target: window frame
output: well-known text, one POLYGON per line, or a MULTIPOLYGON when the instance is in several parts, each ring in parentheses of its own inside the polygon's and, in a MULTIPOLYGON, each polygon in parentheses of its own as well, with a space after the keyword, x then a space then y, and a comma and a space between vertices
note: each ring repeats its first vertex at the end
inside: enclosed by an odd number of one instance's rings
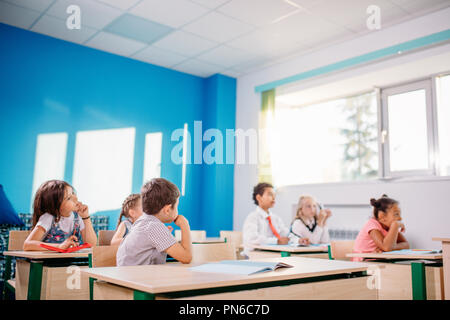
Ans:
POLYGON ((435 90, 433 83, 434 76, 391 86, 382 89, 380 93, 381 97, 381 104, 380 108, 381 118, 381 126, 379 134, 379 139, 381 143, 383 170, 383 179, 419 176, 437 176, 437 167, 434 155, 437 149, 437 140, 435 109, 436 109, 435 90), (388 96, 405 93, 425 89, 426 105, 426 117, 428 153, 428 169, 407 170, 391 171, 390 150, 388 107, 387 102, 388 96))

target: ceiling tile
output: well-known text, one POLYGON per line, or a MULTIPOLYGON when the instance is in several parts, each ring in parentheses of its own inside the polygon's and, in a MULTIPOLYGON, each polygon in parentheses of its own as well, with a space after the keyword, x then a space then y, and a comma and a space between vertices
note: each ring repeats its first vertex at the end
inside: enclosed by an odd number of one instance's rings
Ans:
POLYGON ((47 9, 54 0, 4 0, 5 2, 26 8, 42 12, 47 9))
POLYGON ((266 25, 279 18, 287 15, 299 9, 285 1, 275 0, 248 0, 244 1, 238 0, 233 0, 218 9, 218 11, 232 17, 253 25, 258 26, 266 25))
POLYGON ((120 9, 123 10, 127 10, 133 6, 133 5, 137 4, 140 0, 97 0, 99 1, 110 5, 120 9))
POLYGON ((215 74, 220 72, 226 68, 210 64, 199 61, 195 59, 190 59, 175 66, 171 69, 195 75, 202 77, 208 77, 215 74))
POLYGON ((149 63, 165 67, 171 67, 176 64, 178 64, 187 59, 187 57, 167 51, 153 46, 150 46, 140 51, 136 54, 132 56, 133 59, 137 59, 149 63))
POLYGON ((348 28, 355 32, 368 31, 366 24, 366 22, 370 15, 366 11, 370 5, 376 5, 380 7, 381 19, 381 23, 387 23, 395 19, 398 19, 407 15, 407 13, 387 0, 377 0, 375 4, 373 0, 341 0, 337 1, 330 1, 322 2, 309 10, 313 15, 334 23, 342 27, 348 28))
POLYGON ((134 14, 153 21, 176 28, 177 28, 190 22, 207 13, 209 9, 187 0, 144 0, 129 12, 134 14))
POLYGON ((33 27, 31 30, 36 32, 64 40, 81 44, 91 37, 97 30, 87 27, 83 27, 79 30, 75 29, 71 30, 66 27, 66 20, 61 20, 47 15, 43 15, 39 20, 33 27))
POLYGON ((174 52, 182 55, 191 56, 197 55, 218 45, 218 42, 211 41, 183 31, 176 31, 156 42, 153 45, 159 48, 174 52))
POLYGON ((450 5, 450 0, 431 0, 433 1, 427 0, 389 0, 393 3, 401 8, 407 12, 412 14, 421 12, 425 12, 436 9, 445 7, 450 5))
POLYGON ((257 56, 253 54, 246 52, 242 50, 229 47, 222 45, 196 57, 196 59, 201 61, 218 65, 228 68, 238 64, 247 62, 252 60, 256 58, 257 56))
POLYGON ((55 4, 51 6, 47 13, 49 15, 65 20, 70 16, 66 13, 66 9, 71 5, 79 5, 81 12, 81 27, 86 26, 91 27, 97 29, 101 29, 113 21, 113 20, 123 13, 121 10, 113 8, 112 7, 95 1, 89 0, 58 0, 55 4))
POLYGON ((325 43, 325 40, 335 39, 341 37, 347 37, 353 33, 344 28, 315 16, 305 12, 299 12, 280 21, 263 28, 260 30, 267 34, 271 34, 274 36, 282 37, 286 40, 306 46, 310 46, 319 42, 325 43))
POLYGON ((254 27, 219 13, 211 12, 196 21, 185 26, 182 29, 201 36, 205 38, 219 42, 225 42, 238 37, 255 29, 254 27))
POLYGON ((0 22, 17 27, 27 29, 33 24, 40 15, 39 12, 21 7, 15 6, 5 2, 0 2, 0 22))
POLYGON ((211 9, 214 9, 232 0, 189 0, 192 2, 200 4, 211 9))
POLYGON ((160 39, 168 34, 174 30, 172 28, 155 22, 150 21, 141 17, 129 14, 125 14, 114 20, 111 24, 104 28, 104 31, 115 34, 125 37, 150 44, 160 39))
POLYGON ((86 43, 84 44, 87 46, 101 50, 111 52, 120 55, 125 56, 129 56, 135 53, 140 50, 146 46, 144 43, 105 32, 100 32, 86 43))
POLYGON ((230 77, 237 78, 242 75, 243 75, 243 73, 235 70, 231 68, 220 72, 222 74, 230 77))
POLYGON ((289 0, 289 2, 294 3, 306 9, 312 8, 318 5, 328 1, 329 3, 329 0, 289 0))

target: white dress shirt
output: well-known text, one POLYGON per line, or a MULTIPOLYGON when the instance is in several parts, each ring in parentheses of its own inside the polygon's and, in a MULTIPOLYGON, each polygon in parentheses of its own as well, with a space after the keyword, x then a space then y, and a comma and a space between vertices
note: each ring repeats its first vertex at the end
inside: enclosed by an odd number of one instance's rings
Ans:
POLYGON ((258 206, 257 206, 255 210, 248 215, 243 226, 243 235, 244 253, 251 251, 252 249, 249 245, 277 244, 278 240, 270 228, 267 218, 269 215, 271 218, 272 224, 281 237, 287 237, 289 234, 289 228, 284 223, 282 219, 278 216, 273 214, 269 209, 268 213, 258 206))
MULTIPOLYGON (((299 237, 304 238, 308 238, 311 244, 329 243, 330 240, 329 235, 328 226, 321 227, 317 224, 313 232, 309 231, 309 230, 306 226, 300 219, 296 219, 292 225, 292 231, 289 239, 294 239, 298 242, 299 237)), ((306 222, 311 229, 314 224, 313 220, 306 222)))

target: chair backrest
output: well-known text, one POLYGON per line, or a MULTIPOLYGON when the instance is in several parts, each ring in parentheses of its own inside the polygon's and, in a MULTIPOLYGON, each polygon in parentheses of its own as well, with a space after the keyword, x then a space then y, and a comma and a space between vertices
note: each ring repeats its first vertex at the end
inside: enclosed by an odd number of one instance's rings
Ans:
POLYGON ((355 240, 341 240, 339 241, 332 241, 330 242, 331 250, 331 255, 333 259, 342 260, 351 260, 351 258, 345 256, 347 255, 345 254, 352 253, 355 240))
POLYGON ((31 232, 31 230, 12 230, 9 233, 8 251, 19 251, 23 250, 23 246, 24 242, 28 236, 31 232))
POLYGON ((226 239, 227 244, 229 242, 234 244, 235 248, 239 248, 239 246, 243 244, 243 239, 242 232, 240 231, 220 231, 220 238, 222 239, 226 239))
POLYGON ((107 246, 111 244, 111 241, 116 231, 114 230, 99 230, 98 235, 98 245, 101 246, 107 246))
POLYGON ((112 246, 96 246, 92 247, 92 267, 107 267, 116 266, 116 256, 119 245, 116 245, 112 246))
MULTIPOLYGON (((207 239, 206 238, 206 231, 204 230, 191 230, 191 242, 199 241, 207 239)), ((177 241, 181 241, 181 230, 177 229, 176 231, 175 229, 175 237, 177 241)))
POLYGON ((211 262, 215 261, 228 260, 237 260, 236 253, 233 243, 210 243, 206 244, 192 244, 192 259, 191 264, 211 262))

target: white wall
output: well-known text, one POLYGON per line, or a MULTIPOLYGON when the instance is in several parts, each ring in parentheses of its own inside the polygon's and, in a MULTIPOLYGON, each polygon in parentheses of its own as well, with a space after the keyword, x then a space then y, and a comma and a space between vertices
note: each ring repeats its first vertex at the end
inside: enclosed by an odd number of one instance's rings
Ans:
MULTIPOLYGON (((367 203, 371 197, 378 197, 385 193, 400 201, 404 219, 407 225, 407 237, 415 247, 438 248, 439 244, 431 241, 431 236, 450 235, 450 202, 446 200, 450 192, 450 178, 433 180, 385 182, 381 181, 361 183, 329 184, 285 187, 278 190, 274 211, 283 217, 286 223, 290 223, 293 203, 297 201, 299 195, 303 193, 313 194, 323 203, 346 204, 350 203, 361 204, 367 203)), ((257 129, 260 104, 260 94, 255 92, 255 87, 273 81, 363 54, 445 30, 450 29, 450 8, 448 8, 401 24, 367 34, 361 37, 301 56, 257 72, 240 77, 237 84, 236 128, 247 129, 257 129)), ((241 230, 246 215, 255 208, 251 198, 253 186, 257 183, 257 165, 241 165, 235 166, 234 205, 234 230, 241 230)), ((359 228, 370 214, 370 209, 357 209, 348 211, 337 209, 329 225, 340 228, 359 228)), ((295 86, 306 88, 324 84, 339 78, 358 74, 364 67, 323 77, 303 81, 295 86)), ((414 54, 423 56, 436 54, 433 49, 414 54)), ((381 69, 384 63, 379 63, 381 69)))

